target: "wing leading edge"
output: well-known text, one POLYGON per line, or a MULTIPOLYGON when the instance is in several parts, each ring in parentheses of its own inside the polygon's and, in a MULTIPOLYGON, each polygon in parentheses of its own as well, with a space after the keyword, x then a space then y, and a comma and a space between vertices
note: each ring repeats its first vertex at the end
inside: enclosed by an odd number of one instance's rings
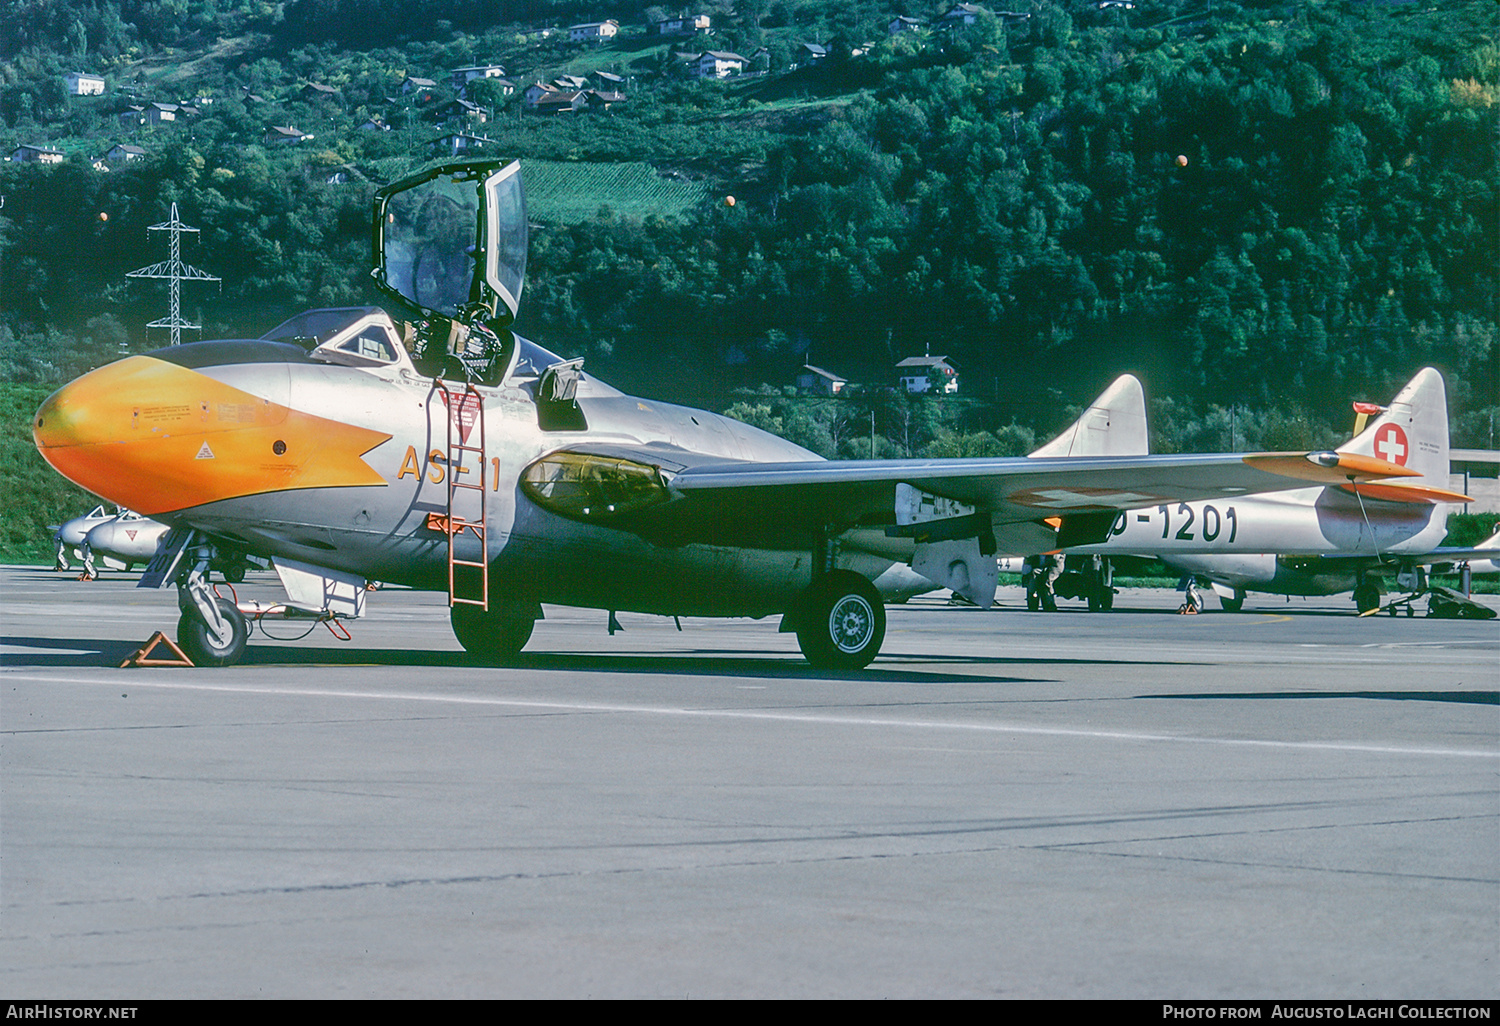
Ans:
MULTIPOLYGON (((897 485, 902 484, 971 506, 999 532, 1007 525, 1036 524, 1049 518, 1090 514, 1107 525, 1112 512, 1157 504, 1217 499, 1324 484, 1339 484, 1413 475, 1412 471, 1373 457, 1333 453, 1291 453, 942 460, 843 461, 776 463, 701 461, 678 449, 674 467, 661 468, 675 499, 621 520, 620 526, 664 544, 702 543, 790 550, 810 547, 815 538, 853 528, 893 525, 897 485)), ((638 457, 659 466, 658 454, 642 446, 638 457)))

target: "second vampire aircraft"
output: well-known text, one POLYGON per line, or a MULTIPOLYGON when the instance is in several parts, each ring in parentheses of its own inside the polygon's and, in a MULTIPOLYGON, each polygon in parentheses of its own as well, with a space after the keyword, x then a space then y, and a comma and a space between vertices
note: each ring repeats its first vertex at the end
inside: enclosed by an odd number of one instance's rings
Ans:
POLYGON ((626 395, 511 331, 526 267, 527 223, 518 162, 477 160, 433 168, 377 192, 374 213, 375 283, 417 317, 401 325, 379 308, 311 311, 259 338, 206 341, 133 356, 90 372, 50 396, 33 418, 35 444, 53 467, 83 487, 175 528, 141 584, 178 588, 178 638, 197 664, 231 664, 244 654, 248 623, 235 602, 216 593, 209 572, 270 559, 292 594, 287 608, 309 615, 358 615, 369 579, 447 591, 457 639, 480 659, 509 660, 527 642, 543 603, 677 615, 777 615, 818 668, 862 668, 880 651, 886 612, 870 580, 908 553, 919 572, 987 606, 993 597, 995 551, 1031 552, 1105 539, 1118 510, 1205 500, 1233 502, 1254 492, 1412 475, 1413 471, 1366 454, 1302 453, 830 462, 777 437, 712 413, 626 395))
POLYGON ((1211 580, 1226 611, 1240 610, 1247 591, 1313 596, 1351 591, 1360 613, 1379 607, 1383 576, 1389 574, 1413 592, 1425 586, 1425 567, 1483 557, 1487 549, 1438 548, 1447 532, 1447 513, 1469 497, 1448 489, 1449 439, 1445 384, 1437 369, 1420 370, 1386 408, 1361 403, 1354 437, 1337 451, 1346 456, 1374 456, 1399 465, 1416 476, 1399 482, 1351 483, 1300 489, 1232 501, 1164 503, 1118 514, 1107 541, 1073 550, 1106 555, 1154 555, 1179 572, 1211 580))

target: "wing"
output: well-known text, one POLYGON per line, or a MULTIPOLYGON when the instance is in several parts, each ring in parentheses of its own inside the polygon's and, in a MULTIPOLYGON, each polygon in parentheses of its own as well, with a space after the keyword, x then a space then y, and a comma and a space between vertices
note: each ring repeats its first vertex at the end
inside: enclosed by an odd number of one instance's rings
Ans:
MULTIPOLYGON (((1289 453, 1068 458, 1024 458, 945 460, 831 461, 760 463, 720 461, 673 447, 598 447, 597 455, 631 460, 660 468, 672 499, 617 518, 617 525, 665 544, 703 543, 786 550, 809 549, 816 538, 856 528, 893 525, 897 485, 902 484, 968 505, 1000 535, 1007 525, 1031 525, 1053 517, 1081 519, 1106 530, 1116 511, 1163 503, 1234 497, 1262 492, 1412 475, 1412 471, 1372 457, 1331 453, 1289 453)), ((580 454, 597 452, 592 446, 568 450, 580 454)))

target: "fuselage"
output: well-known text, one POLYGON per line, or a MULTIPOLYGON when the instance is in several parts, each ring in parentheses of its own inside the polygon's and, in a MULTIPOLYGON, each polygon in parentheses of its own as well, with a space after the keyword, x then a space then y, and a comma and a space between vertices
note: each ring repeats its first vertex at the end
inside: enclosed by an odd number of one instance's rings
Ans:
MULTIPOLYGON (((477 523, 483 494, 485 538, 470 530, 457 537, 458 559, 488 558, 492 593, 510 599, 677 614, 762 615, 783 610, 812 577, 809 552, 658 543, 585 515, 562 515, 535 501, 520 484, 524 470, 546 454, 581 447, 656 448, 668 473, 688 455, 700 461, 801 461, 821 458, 768 433, 712 413, 626 395, 586 375, 577 383, 576 406, 583 419, 560 431, 543 428, 536 394, 540 372, 559 358, 523 340, 502 383, 476 386, 483 412, 451 380, 441 389, 396 346, 378 350, 390 358, 335 363, 300 346, 257 339, 197 343, 124 359, 83 376, 46 400, 33 426, 38 448, 55 468, 82 486, 166 523, 202 529, 222 546, 261 557, 285 557, 377 580, 433 589, 448 587, 448 538, 429 516, 449 514, 449 478, 483 487, 455 489, 452 516, 477 523)), ((891 560, 850 550, 839 563, 875 578, 891 560)))
POLYGON ((1178 572, 1196 574, 1244 590, 1293 595, 1329 595, 1353 589, 1365 567, 1344 561, 1339 565, 1317 559, 1321 556, 1369 556, 1369 567, 1398 556, 1424 554, 1442 542, 1446 532, 1446 503, 1399 503, 1361 496, 1333 487, 1302 489, 1227 501, 1180 503, 1124 512, 1118 516, 1106 542, 1068 551, 1118 555, 1148 555, 1157 557, 1178 572))

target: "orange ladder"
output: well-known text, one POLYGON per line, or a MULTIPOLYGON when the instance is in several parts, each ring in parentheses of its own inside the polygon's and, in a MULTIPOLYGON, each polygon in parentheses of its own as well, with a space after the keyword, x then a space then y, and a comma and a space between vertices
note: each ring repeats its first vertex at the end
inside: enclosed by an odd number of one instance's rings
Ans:
POLYGON ((440 377, 435 379, 435 385, 442 395, 447 415, 447 498, 446 515, 440 528, 446 532, 448 543, 448 577, 450 606, 461 604, 477 605, 488 611, 487 503, 485 497, 486 447, 483 397, 472 382, 466 382, 462 393, 450 390, 440 377), (455 500, 460 490, 477 491, 479 500, 478 520, 465 519, 455 512, 455 500), (456 584, 458 566, 479 570, 479 593, 477 597, 459 595, 456 584), (471 529, 479 540, 481 556, 479 561, 459 559, 456 552, 457 540, 471 529), (462 482, 460 473, 464 453, 476 453, 479 459, 474 483, 462 482), (466 436, 463 430, 463 420, 471 411, 477 431, 477 445, 467 442, 473 435, 473 430, 466 436))

